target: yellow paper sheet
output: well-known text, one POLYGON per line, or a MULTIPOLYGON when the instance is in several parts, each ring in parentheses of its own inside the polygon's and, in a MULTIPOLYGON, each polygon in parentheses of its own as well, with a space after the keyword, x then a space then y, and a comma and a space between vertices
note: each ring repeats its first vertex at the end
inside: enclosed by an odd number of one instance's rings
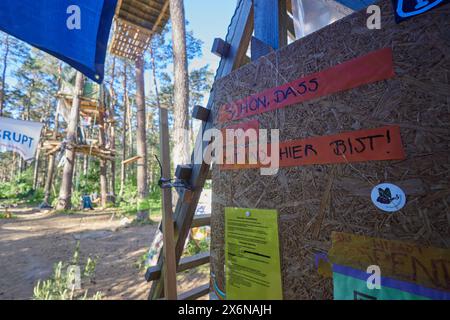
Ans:
POLYGON ((282 299, 282 291, 279 250, 278 225, 278 214, 276 210, 249 209, 237 208, 225 208, 225 249, 226 271, 226 296, 228 300, 282 299))

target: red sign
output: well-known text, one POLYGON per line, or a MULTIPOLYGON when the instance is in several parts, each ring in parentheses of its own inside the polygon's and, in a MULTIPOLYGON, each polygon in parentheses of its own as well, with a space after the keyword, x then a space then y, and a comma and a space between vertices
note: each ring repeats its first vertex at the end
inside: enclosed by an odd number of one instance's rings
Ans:
POLYGON ((294 104, 357 87, 366 84, 391 78, 395 76, 393 65, 392 48, 384 48, 335 66, 326 70, 303 77, 279 87, 269 89, 257 94, 241 99, 229 104, 223 105, 219 110, 219 123, 235 120, 281 108, 294 104))
MULTIPOLYGON (((363 130, 341 133, 336 135, 316 137, 305 139, 281 142, 279 148, 279 167, 285 167, 318 164, 325 164, 382 160, 395 160, 406 159, 401 140, 400 129, 398 126, 386 126, 380 128, 363 130)), ((225 164, 220 167, 223 169, 232 169, 259 168, 263 166, 259 163, 257 164, 225 164)), ((257 159, 264 163, 264 157, 259 156, 257 159)), ((270 157, 270 145, 267 149, 270 157)), ((257 157, 254 154, 252 158, 257 157)))

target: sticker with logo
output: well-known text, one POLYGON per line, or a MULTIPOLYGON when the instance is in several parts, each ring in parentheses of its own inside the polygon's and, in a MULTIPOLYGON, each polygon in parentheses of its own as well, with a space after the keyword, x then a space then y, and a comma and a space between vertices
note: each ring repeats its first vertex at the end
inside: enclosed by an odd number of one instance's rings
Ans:
POLYGON ((402 209, 406 203, 406 196, 402 189, 397 186, 393 184, 387 183, 383 183, 376 186, 372 189, 371 196, 372 201, 378 209, 388 212, 394 212, 402 209))
POLYGON ((396 22, 399 23, 410 18, 421 14, 429 11, 442 5, 450 3, 450 0, 392 0, 395 16, 396 22))

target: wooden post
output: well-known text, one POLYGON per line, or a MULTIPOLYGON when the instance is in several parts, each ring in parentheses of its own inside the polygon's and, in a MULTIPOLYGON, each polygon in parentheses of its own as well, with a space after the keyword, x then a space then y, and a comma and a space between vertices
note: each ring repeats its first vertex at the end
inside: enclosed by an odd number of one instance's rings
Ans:
MULTIPOLYGON (((174 237, 174 228, 172 202, 172 191, 168 188, 164 188, 162 191, 162 206, 163 212, 162 217, 163 239, 163 245, 164 267, 162 271, 164 282, 164 295, 167 300, 177 300, 176 271, 176 264, 174 237)), ((168 119, 168 112, 167 108, 162 108, 160 104, 158 88, 155 76, 156 74, 154 57, 152 48, 150 47, 151 60, 158 107, 159 111, 160 143, 160 153, 162 168, 162 177, 166 178, 170 177, 170 145, 168 119)))
POLYGON ((137 160, 137 177, 138 199, 138 205, 137 220, 148 220, 149 210, 146 205, 143 209, 139 207, 146 200, 148 195, 147 174, 147 148, 146 137, 145 96, 144 67, 144 61, 142 57, 136 61, 136 104, 137 108, 136 117, 137 122, 136 139, 137 155, 141 157, 137 160))
POLYGON ((287 13, 286 0, 254 0, 254 29, 255 37, 271 47, 275 50, 287 45, 287 13))
MULTIPOLYGON (((51 204, 49 204, 51 193, 51 189, 53 181, 55 168, 55 153, 53 153, 49 155, 49 157, 47 171, 47 177, 45 182, 44 193, 43 206, 48 206, 51 204)), ((59 115, 56 111, 54 120, 55 124, 54 125, 54 129, 52 138, 55 140, 57 139, 57 135, 59 128, 59 115)))
POLYGON ((58 203, 56 207, 57 210, 66 210, 71 208, 72 181, 75 162, 76 155, 75 148, 74 149, 77 139, 77 130, 79 119, 79 112, 81 101, 81 97, 83 93, 84 81, 83 73, 77 72, 76 76, 74 92, 69 121, 67 129, 67 138, 66 161, 64 167, 62 178, 58 203))
MULTIPOLYGON (((175 256, 177 264, 180 261, 186 239, 192 224, 195 211, 206 179, 210 170, 210 165, 204 162, 198 163, 193 160, 193 168, 190 181, 193 191, 189 190, 182 190, 176 206, 174 217, 177 228, 177 232, 175 236, 175 256), (183 200, 189 197, 189 203, 183 200)), ((230 44, 230 52, 226 57, 222 57, 219 66, 217 70, 215 80, 227 75, 239 66, 245 54, 252 33, 253 23, 253 9, 252 0, 240 0, 237 8, 235 14, 232 19, 228 34, 225 40, 230 44)), ((195 147, 197 151, 192 154, 191 159, 195 160, 196 156, 201 155, 209 143, 203 140, 203 133, 214 126, 213 121, 203 123, 196 141, 195 147)), ((160 281, 153 281, 149 295, 149 299, 157 299, 161 297, 167 280, 162 276, 160 281)), ((211 110, 214 97, 214 90, 212 90, 208 102, 207 108, 211 110)), ((162 253, 157 261, 160 267, 167 265, 162 253)))

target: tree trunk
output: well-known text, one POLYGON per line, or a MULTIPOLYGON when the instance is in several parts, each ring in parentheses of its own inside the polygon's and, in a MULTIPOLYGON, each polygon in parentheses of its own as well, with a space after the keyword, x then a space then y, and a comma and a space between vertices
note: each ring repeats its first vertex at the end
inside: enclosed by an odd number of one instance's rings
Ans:
POLYGON ((123 78, 123 94, 124 98, 123 111, 123 117, 122 140, 122 157, 121 168, 120 189, 119 194, 121 198, 123 195, 126 177, 126 165, 122 162, 126 160, 127 152, 127 122, 128 114, 127 116, 128 108, 128 102, 127 79, 127 65, 125 61, 124 65, 123 78))
POLYGON ((6 35, 5 46, 5 52, 3 58, 3 66, 1 82, 0 99, 0 116, 3 116, 4 105, 5 87, 5 81, 7 66, 7 62, 9 51, 9 35, 6 35))
MULTIPOLYGON (((115 150, 115 115, 116 95, 114 87, 116 60, 114 56, 112 64, 111 86, 110 90, 111 96, 111 103, 109 107, 109 127, 110 145, 110 149, 115 150)), ((115 186, 116 165, 115 156, 111 163, 111 169, 110 190, 115 202, 116 193, 115 186)))
POLYGON ((137 108, 136 117, 137 122, 136 135, 136 146, 137 156, 141 157, 137 160, 137 178, 138 200, 138 205, 137 220, 144 220, 148 219, 149 210, 146 205, 143 206, 144 201, 146 200, 148 195, 147 176, 147 150, 146 137, 145 94, 144 71, 144 62, 142 57, 136 63, 136 104, 137 108))
POLYGON ((40 162, 40 154, 42 143, 40 143, 35 155, 34 167, 33 178, 33 189, 34 191, 37 189, 38 185, 39 170, 40 162))
POLYGON ((127 114, 126 112, 127 118, 127 125, 128 143, 128 156, 131 157, 133 156, 133 141, 132 122, 132 104, 128 98, 126 105, 127 109, 127 114))
MULTIPOLYGON (((44 189, 44 195, 43 206, 48 206, 50 205, 49 200, 50 202, 51 190, 53 180, 55 168, 55 155, 54 153, 50 155, 49 156, 47 171, 47 176, 44 189)), ((54 129, 53 138, 55 139, 57 138, 57 134, 59 127, 58 113, 56 113, 55 116, 55 125, 54 129)))
POLYGON ((83 156, 83 174, 85 178, 88 174, 89 168, 89 154, 88 156, 87 154, 83 156))
POLYGON ((56 207, 57 210, 67 210, 71 208, 71 203, 72 181, 75 162, 76 154, 74 147, 77 141, 77 130, 79 119, 79 112, 84 83, 84 78, 83 73, 77 72, 76 76, 74 94, 67 131, 66 141, 67 139, 66 160, 63 172, 58 203, 56 207))
POLYGON ((12 168, 10 177, 10 181, 14 181, 13 180, 17 173, 17 166, 16 162, 18 161, 16 161, 17 159, 15 151, 12 156, 12 168))
POLYGON ((175 169, 178 164, 186 164, 190 162, 189 145, 189 87, 188 68, 186 46, 185 14, 184 9, 183 0, 170 0, 170 13, 172 24, 172 37, 174 61, 174 135, 173 164, 175 169))
MULTIPOLYGON (((48 156, 47 171, 44 189, 44 198, 41 207, 50 207, 50 203, 51 191, 53 184, 54 180, 55 164, 55 153, 48 156)), ((54 118, 54 127, 52 136, 53 140, 57 140, 58 136, 59 126, 59 114, 57 108, 54 118)), ((61 80, 62 70, 62 64, 60 63, 58 67, 58 88, 61 89, 61 84, 62 78, 61 80)))
MULTIPOLYGON (((106 107, 104 103, 105 99, 104 90, 102 86, 100 86, 99 95, 99 114, 98 118, 99 128, 99 147, 104 148, 106 143, 105 116, 105 109, 106 107)), ((101 202, 102 208, 106 208, 107 204, 107 197, 108 193, 107 186, 108 188, 107 181, 107 160, 100 158, 100 186, 101 202)))

